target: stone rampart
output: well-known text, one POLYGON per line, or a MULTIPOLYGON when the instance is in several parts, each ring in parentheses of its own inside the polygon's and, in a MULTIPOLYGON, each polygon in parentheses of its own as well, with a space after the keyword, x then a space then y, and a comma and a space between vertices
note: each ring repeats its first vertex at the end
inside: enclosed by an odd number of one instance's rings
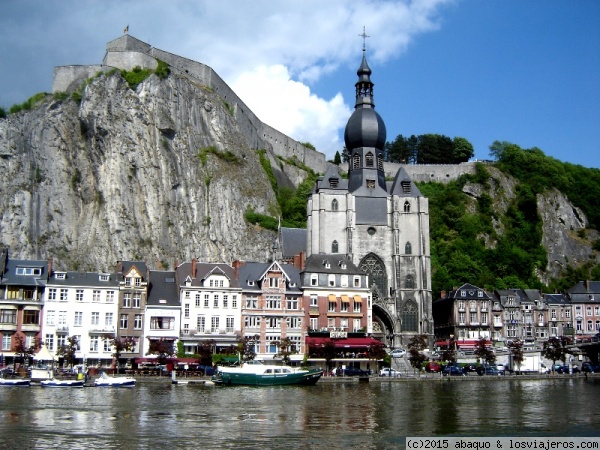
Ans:
POLYGON ((447 183, 458 178, 462 175, 467 174, 475 174, 475 162, 467 162, 459 164, 417 165, 412 165, 393 163, 384 163, 384 169, 386 177, 393 178, 396 174, 400 167, 404 168, 413 181, 418 182, 432 182, 447 183))
POLYGON ((88 65, 84 66, 80 65, 73 65, 71 66, 60 66, 54 68, 54 74, 52 90, 53 93, 60 92, 71 92, 78 89, 88 78, 95 76, 97 72, 101 71, 105 72, 112 68, 100 65, 88 65))

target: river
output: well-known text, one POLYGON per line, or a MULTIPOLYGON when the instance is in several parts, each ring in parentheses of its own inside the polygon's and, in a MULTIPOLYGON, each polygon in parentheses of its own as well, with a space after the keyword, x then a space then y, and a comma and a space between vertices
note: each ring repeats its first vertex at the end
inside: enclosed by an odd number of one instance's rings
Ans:
POLYGON ((198 384, 174 385, 167 382, 141 382, 134 388, 45 389, 38 386, 28 388, 0 387, 0 448, 37 449, 55 448, 70 449, 95 449, 206 448, 211 449, 280 448, 373 449, 403 448, 405 436, 600 436, 600 377, 566 377, 540 380, 518 380, 514 378, 477 380, 451 379, 403 382, 393 381, 362 383, 323 380, 313 387, 211 387, 198 384))

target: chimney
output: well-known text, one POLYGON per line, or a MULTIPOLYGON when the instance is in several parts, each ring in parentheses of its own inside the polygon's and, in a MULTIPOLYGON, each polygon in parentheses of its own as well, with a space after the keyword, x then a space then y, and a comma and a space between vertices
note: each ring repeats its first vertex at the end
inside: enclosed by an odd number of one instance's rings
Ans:
POLYGON ((447 294, 447 291, 443 290, 442 290, 440 294, 440 299, 442 299, 446 298, 447 294))
POLYGON ((239 269, 240 267, 245 265, 245 263, 244 261, 236 260, 234 262, 233 260, 232 267, 234 268, 236 279, 239 278, 239 269))
POLYGON ((174 270, 177 270, 178 266, 178 262, 176 259, 174 262, 174 270))
POLYGON ((51 276, 53 271, 53 259, 54 258, 50 257, 48 259, 48 269, 47 278, 48 280, 51 276))
POLYGON ((192 278, 196 278, 197 266, 197 262, 196 258, 193 258, 192 261, 192 265, 191 272, 192 278))
POLYGON ((586 280, 585 283, 585 287, 586 291, 589 291, 590 287, 589 282, 590 284, 589 280, 586 280))
POLYGON ((122 274, 123 270, 123 265, 122 261, 117 261, 115 271, 118 274, 122 274))

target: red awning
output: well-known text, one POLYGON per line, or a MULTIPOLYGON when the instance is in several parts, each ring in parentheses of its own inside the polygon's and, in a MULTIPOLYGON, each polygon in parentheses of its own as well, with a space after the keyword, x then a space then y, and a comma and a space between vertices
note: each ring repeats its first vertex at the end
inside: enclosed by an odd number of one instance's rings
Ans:
POLYGON ((318 347, 322 346, 329 342, 333 342, 336 348, 367 348, 371 345, 383 345, 382 342, 371 337, 359 338, 332 339, 324 337, 306 337, 306 345, 318 347))

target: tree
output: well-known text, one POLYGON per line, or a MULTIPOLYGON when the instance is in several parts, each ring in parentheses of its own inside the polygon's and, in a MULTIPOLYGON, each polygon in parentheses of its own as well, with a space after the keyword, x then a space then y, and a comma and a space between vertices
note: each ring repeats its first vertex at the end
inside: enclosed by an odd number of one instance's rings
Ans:
POLYGON ((281 357, 283 364, 289 365, 290 361, 290 356, 297 353, 296 346, 294 342, 289 338, 286 337, 277 342, 278 352, 273 358, 281 357))
POLYGON ((333 163, 339 166, 340 165, 342 161, 341 156, 339 151, 336 151, 334 158, 333 163))
POLYGON ((130 352, 134 350, 136 345, 136 341, 131 337, 121 338, 115 336, 111 338, 105 338, 110 344, 114 351, 112 355, 115 361, 115 367, 118 373, 120 365, 119 361, 123 352, 130 352))
POLYGON ((474 156, 474 151, 473 146, 467 139, 460 137, 455 137, 453 140, 453 153, 452 162, 455 163, 467 162, 471 158, 474 156))
POLYGON ((564 364, 566 361, 568 339, 564 337, 550 337, 548 341, 544 342, 542 352, 542 356, 548 359, 552 360, 552 371, 554 372, 555 368, 555 364, 557 360, 561 360, 564 364))
POLYGON ((408 346, 409 360, 413 368, 421 371, 423 364, 427 359, 422 352, 427 348, 427 335, 416 335, 409 341, 408 346))
POLYGON ((374 361, 383 360, 387 357, 389 358, 384 348, 383 343, 373 343, 368 346, 367 351, 367 355, 369 359, 374 361))
POLYGON ((34 355, 35 349, 39 346, 26 346, 26 342, 24 336, 20 334, 15 334, 15 340, 12 351, 14 352, 14 361, 13 370, 17 371, 16 370, 16 363, 18 359, 23 365, 26 359, 28 359, 34 355))
POLYGON ((57 352, 56 352, 58 356, 63 356, 67 366, 72 368, 74 364, 76 352, 79 348, 79 344, 77 336, 73 335, 68 337, 65 344, 58 347, 57 352))
POLYGON ((241 355, 241 359, 245 362, 253 360, 256 356, 255 347, 256 343, 260 340, 258 334, 253 336, 244 336, 238 343, 238 348, 241 355))
POLYGON ((487 364, 493 364, 496 360, 496 356, 494 352, 487 346, 488 341, 487 338, 480 338, 476 343, 474 353, 481 361, 487 364))
POLYGON ((342 151, 342 160, 344 163, 348 163, 350 158, 350 154, 347 148, 346 149, 345 145, 342 151))
POLYGON ((159 339, 151 340, 149 345, 149 349, 146 355, 157 355, 157 359, 160 364, 165 364, 167 360, 175 355, 175 351, 174 346, 172 340, 164 339, 159 339))
POLYGON ((336 349, 335 344, 332 340, 328 340, 323 344, 319 346, 309 346, 309 354, 314 354, 319 357, 324 358, 326 362, 327 369, 330 373, 332 369, 331 365, 331 361, 336 357, 336 349))
POLYGON ((523 350, 523 342, 518 338, 517 338, 506 344, 509 350, 509 355, 512 360, 513 364, 517 366, 517 372, 520 373, 521 365, 524 359, 523 350))

